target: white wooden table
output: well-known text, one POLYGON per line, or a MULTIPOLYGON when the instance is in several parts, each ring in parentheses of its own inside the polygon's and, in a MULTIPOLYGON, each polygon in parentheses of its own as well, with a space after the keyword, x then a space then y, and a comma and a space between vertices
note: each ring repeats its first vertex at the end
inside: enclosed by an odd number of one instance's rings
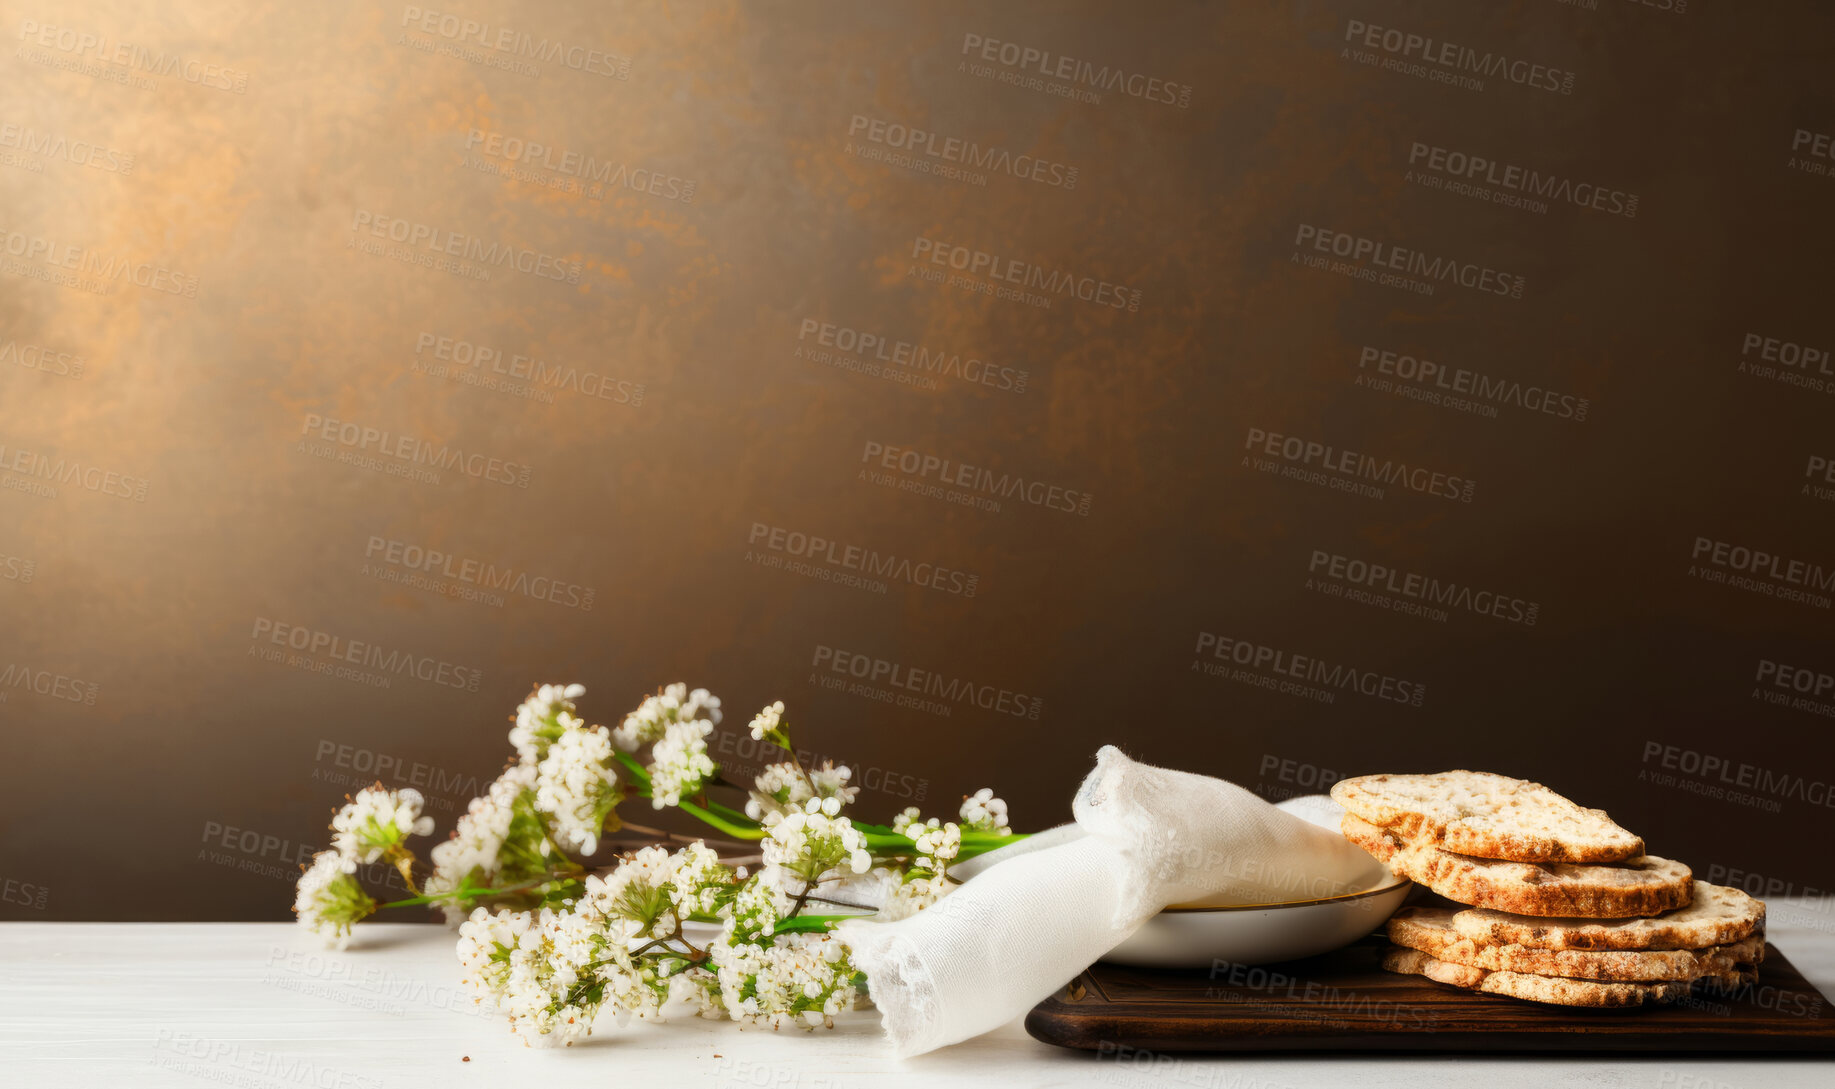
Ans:
MULTIPOLYGON (((0 1085, 15 1089, 230 1086, 239 1089, 370 1089, 556 1086, 738 1086, 762 1089, 827 1089, 846 1086, 1189 1087, 1196 1089, 1298 1089, 1309 1086, 1412 1089, 1435 1085, 1538 1089, 1781 1089, 1835 1086, 1835 1060, 1612 1059, 1448 1056, 1425 1058, 1303 1056, 1195 1058, 1138 1056, 1126 1062, 1048 1047, 1029 1038, 1017 1022, 982 1038, 901 1064, 887 1058, 871 1011, 851 1016, 830 1033, 750 1031, 692 1017, 602 1031, 574 1049, 525 1050, 498 1020, 477 1014, 458 985, 450 931, 433 925, 376 924, 360 928, 361 942, 345 953, 323 953, 290 924, 118 924, 0 923, 0 1085)), ((1825 993, 1835 996, 1835 905, 1772 901, 1772 939, 1825 993)))

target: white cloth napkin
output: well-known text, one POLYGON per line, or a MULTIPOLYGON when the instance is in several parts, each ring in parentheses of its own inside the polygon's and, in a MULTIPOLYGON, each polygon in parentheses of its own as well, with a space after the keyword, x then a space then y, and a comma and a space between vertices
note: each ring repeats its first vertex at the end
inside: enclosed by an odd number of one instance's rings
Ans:
POLYGON ((1062 986, 1168 904, 1207 900, 1223 903, 1272 903, 1354 890, 1369 870, 1369 857, 1338 834, 1329 812, 1309 799, 1295 816, 1224 780, 1141 764, 1108 745, 1073 801, 1076 824, 1061 826, 988 856, 993 863, 932 907, 897 922, 847 921, 836 930, 868 977, 870 992, 897 1057, 908 1057, 967 1039, 1003 1025, 1062 986))

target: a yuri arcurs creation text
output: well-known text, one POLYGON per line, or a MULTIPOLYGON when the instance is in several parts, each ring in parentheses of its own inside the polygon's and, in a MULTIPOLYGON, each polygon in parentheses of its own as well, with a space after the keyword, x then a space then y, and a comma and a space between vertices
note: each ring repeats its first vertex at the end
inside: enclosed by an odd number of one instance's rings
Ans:
POLYGON ((376 785, 358 792, 332 819, 332 849, 317 853, 299 881, 294 909, 301 924, 341 948, 357 923, 382 909, 435 905, 459 926, 458 954, 466 983, 484 1006, 504 1014, 526 1043, 568 1043, 590 1032, 599 1015, 660 1017, 671 1004, 692 1004, 702 1015, 775 1026, 831 1026, 833 1015, 862 1003, 866 982, 831 929, 846 918, 900 919, 937 901, 958 881, 950 867, 1021 838, 1008 827, 1006 804, 985 788, 963 800, 958 823, 923 817, 913 806, 885 825, 856 822, 843 812, 859 793, 846 766, 805 767, 791 746, 782 702, 765 707, 749 723, 753 739, 780 747, 788 759, 765 767, 749 789, 723 779, 706 743, 722 716, 718 697, 676 683, 647 698, 615 728, 588 724, 574 713, 582 685, 541 685, 517 709, 509 736, 518 756, 430 853, 430 873, 406 842, 433 829, 419 792, 376 785), (629 797, 648 798, 653 808, 676 807, 714 828, 720 837, 690 838, 619 820, 618 807, 629 797), (620 831, 660 842, 621 854, 610 868, 596 870, 577 859, 597 853, 602 838, 620 831), (410 896, 384 903, 366 887, 357 869, 377 862, 398 872, 410 896), (730 789, 743 811, 715 800, 717 789, 730 789))

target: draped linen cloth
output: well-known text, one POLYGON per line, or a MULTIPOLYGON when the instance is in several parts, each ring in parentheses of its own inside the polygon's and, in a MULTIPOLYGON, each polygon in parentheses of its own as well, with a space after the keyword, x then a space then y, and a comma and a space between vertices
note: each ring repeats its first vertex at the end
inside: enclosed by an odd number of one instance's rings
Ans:
POLYGON ((903 1058, 961 1041, 1004 1025, 1061 987, 1167 905, 1203 900, 1221 903, 1275 903, 1355 891, 1367 880, 1372 860, 1336 832, 1336 805, 1318 795, 1275 805, 1221 779, 1142 764, 1107 745, 1076 794, 1070 823, 985 856, 987 863, 959 888, 928 908, 898 922, 850 921, 836 929, 862 970, 896 1056, 903 1058))

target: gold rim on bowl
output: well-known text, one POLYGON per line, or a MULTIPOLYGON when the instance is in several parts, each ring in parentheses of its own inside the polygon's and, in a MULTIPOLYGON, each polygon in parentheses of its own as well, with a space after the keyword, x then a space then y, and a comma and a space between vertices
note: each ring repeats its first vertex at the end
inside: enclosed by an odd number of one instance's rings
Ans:
POLYGON ((1409 884, 1408 879, 1391 875, 1389 880, 1378 887, 1359 892, 1301 900, 1259 904, 1212 905, 1170 905, 1161 909, 1162 913, 1188 913, 1246 911, 1293 907, 1339 902, 1347 902, 1377 896, 1409 884))

